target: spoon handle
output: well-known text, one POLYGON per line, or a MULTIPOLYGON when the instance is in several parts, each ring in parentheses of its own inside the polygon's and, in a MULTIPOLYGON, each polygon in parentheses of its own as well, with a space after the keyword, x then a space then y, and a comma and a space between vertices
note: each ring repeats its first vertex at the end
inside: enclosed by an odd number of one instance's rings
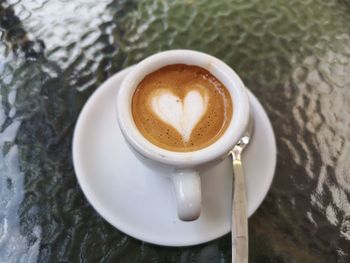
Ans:
POLYGON ((247 212, 246 189, 245 180, 243 168, 241 158, 241 153, 237 154, 232 154, 233 161, 234 181, 234 185, 232 215, 232 233, 231 231, 232 239, 232 263, 248 263, 248 223, 247 212))

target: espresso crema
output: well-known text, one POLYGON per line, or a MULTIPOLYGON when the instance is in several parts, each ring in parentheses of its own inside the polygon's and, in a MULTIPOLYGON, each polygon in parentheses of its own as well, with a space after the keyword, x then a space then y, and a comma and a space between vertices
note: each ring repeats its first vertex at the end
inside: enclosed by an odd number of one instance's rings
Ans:
POLYGON ((135 124, 143 136, 152 143, 167 150, 182 152, 195 151, 207 147, 219 139, 224 133, 231 121, 233 113, 232 99, 228 90, 219 80, 208 71, 200 67, 196 66, 181 64, 175 64, 166 66, 155 71, 146 76, 138 85, 132 97, 132 113, 135 124))

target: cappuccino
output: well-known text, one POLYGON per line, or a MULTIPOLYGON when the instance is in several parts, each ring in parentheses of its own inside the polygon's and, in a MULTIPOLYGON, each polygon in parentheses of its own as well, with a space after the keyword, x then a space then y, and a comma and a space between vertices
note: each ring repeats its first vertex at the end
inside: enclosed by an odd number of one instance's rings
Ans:
POLYGON ((200 67, 196 66, 181 64, 175 64, 166 66, 155 71, 146 76, 138 85, 132 97, 132 113, 135 125, 144 137, 152 143, 167 150, 182 152, 195 151, 206 147, 213 143, 221 137, 227 128, 231 121, 233 110, 232 100, 229 92, 225 86, 214 76, 208 71, 200 67))

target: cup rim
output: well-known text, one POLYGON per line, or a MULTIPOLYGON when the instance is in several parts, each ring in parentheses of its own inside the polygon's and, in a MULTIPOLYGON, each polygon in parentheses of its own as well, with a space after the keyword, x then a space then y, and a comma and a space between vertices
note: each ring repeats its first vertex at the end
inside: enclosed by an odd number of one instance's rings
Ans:
POLYGON ((243 134, 248 122, 250 109, 248 95, 245 87, 242 81, 232 68, 222 61, 215 57, 198 51, 181 49, 160 52, 150 56, 139 62, 125 78, 122 82, 117 95, 117 117, 120 129, 126 140, 136 151, 144 157, 164 164, 173 165, 180 168, 194 167, 204 163, 210 162, 216 159, 225 157, 235 145, 243 134), (167 65, 180 64, 195 65, 203 68, 207 70, 223 83, 230 93, 233 105, 233 114, 230 122, 226 130, 217 141, 204 148, 189 152, 180 152, 170 151, 153 144, 144 137, 135 125, 132 115, 131 108, 131 104, 132 96, 137 86, 145 76, 167 65))

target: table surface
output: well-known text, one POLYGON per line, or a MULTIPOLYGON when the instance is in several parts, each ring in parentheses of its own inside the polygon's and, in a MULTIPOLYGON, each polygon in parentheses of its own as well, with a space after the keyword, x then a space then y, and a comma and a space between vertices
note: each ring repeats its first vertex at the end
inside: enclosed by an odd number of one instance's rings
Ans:
POLYGON ((91 93, 112 74, 158 51, 179 48, 200 50, 216 56, 232 66, 265 107, 275 131, 278 150, 278 160, 274 181, 269 193, 262 205, 249 221, 250 247, 250 262, 350 262, 350 2, 346 0, 308 0, 284 1, 280 0, 214 1, 206 0, 84 1, 2 0, 0 6, 0 262, 231 262, 230 235, 193 247, 170 248, 152 245, 134 239, 115 229, 96 213, 87 201, 77 183, 72 164, 71 147, 72 135, 78 114, 91 93))

